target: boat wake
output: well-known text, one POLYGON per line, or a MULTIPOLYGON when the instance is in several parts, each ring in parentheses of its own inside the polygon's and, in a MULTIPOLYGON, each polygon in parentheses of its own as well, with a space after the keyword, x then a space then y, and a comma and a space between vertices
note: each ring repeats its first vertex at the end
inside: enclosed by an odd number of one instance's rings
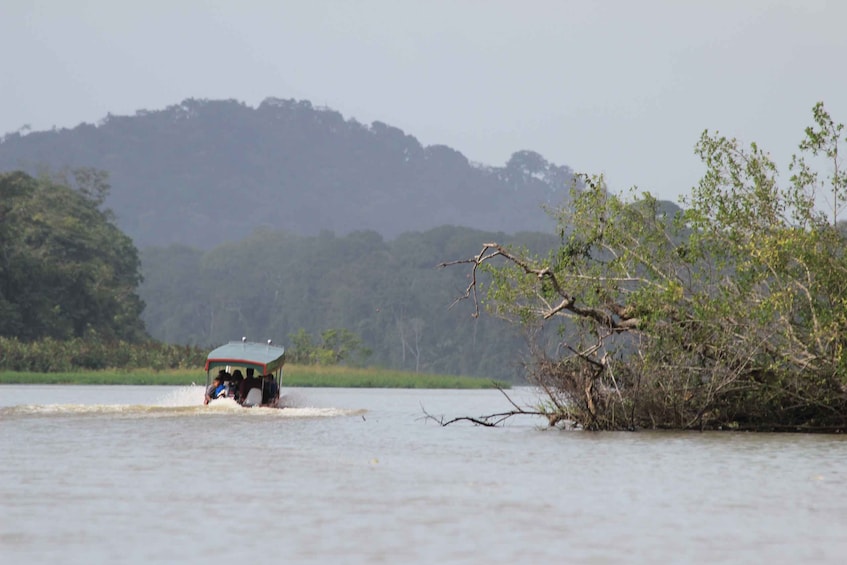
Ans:
POLYGON ((200 386, 190 386, 176 389, 151 405, 125 404, 32 404, 0 407, 0 417, 49 416, 75 415, 80 416, 97 416, 108 415, 118 417, 141 418, 233 415, 241 417, 286 418, 320 418, 362 415, 367 410, 359 409, 323 408, 304 406, 302 399, 287 395, 282 396, 280 408, 262 407, 244 408, 231 399, 219 399, 208 405, 203 404, 204 388, 200 386))

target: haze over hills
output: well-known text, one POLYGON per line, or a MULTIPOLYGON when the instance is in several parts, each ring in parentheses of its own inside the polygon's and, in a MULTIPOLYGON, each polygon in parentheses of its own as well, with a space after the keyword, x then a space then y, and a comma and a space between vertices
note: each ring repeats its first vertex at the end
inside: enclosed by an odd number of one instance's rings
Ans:
POLYGON ((65 167, 92 167, 108 171, 112 188, 106 203, 116 214, 118 224, 140 248, 178 243, 204 249, 246 237, 258 227, 266 226, 301 235, 314 235, 326 230, 342 235, 359 230, 373 230, 386 237, 448 225, 503 232, 550 231, 555 225, 543 210, 543 205, 557 205, 568 197, 573 175, 571 168, 550 163, 533 151, 517 151, 502 168, 471 163, 458 151, 442 145, 423 146, 411 135, 379 121, 366 126, 331 109, 313 107, 311 102, 268 98, 255 108, 234 100, 187 100, 162 110, 137 112, 134 116, 108 116, 96 125, 83 123, 71 129, 6 134, 0 142, 0 170, 22 169, 34 174, 45 168, 55 172, 65 167))

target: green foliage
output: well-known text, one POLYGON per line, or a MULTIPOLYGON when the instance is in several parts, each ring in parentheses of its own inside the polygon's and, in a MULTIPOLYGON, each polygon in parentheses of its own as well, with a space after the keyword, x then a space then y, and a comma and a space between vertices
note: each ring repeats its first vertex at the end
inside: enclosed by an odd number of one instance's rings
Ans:
POLYGON ((346 328, 323 330, 318 342, 305 330, 301 328, 296 332, 289 335, 289 346, 286 350, 286 355, 289 362, 306 365, 316 365, 361 364, 370 355, 370 351, 363 344, 361 338, 346 328))
POLYGON ((20 172, 0 174, 0 336, 13 336, 25 340, 44 338, 67 339, 84 337, 135 341, 146 337, 140 316, 143 306, 135 291, 140 281, 140 265, 137 252, 131 241, 112 223, 111 213, 99 209, 108 191, 104 175, 97 171, 77 170, 70 181, 65 177, 36 179, 20 172))
POLYGON ((74 385, 147 385, 170 386, 186 386, 205 382, 205 374, 195 370, 180 370, 168 369, 157 371, 146 369, 124 370, 113 369, 93 370, 79 370, 64 372, 36 373, 32 372, 0 371, 0 384, 51 384, 74 385))
POLYGON ((286 366, 283 382, 284 387, 333 387, 356 388, 404 388, 427 389, 467 389, 508 388, 508 386, 488 379, 454 375, 426 374, 370 368, 355 368, 338 366, 302 365, 286 366))
POLYGON ((684 428, 847 429, 847 360, 844 353, 847 327, 847 240, 838 221, 847 193, 847 178, 839 167, 838 146, 843 126, 835 125, 820 103, 813 110, 816 127, 808 128, 788 186, 780 185, 776 164, 755 143, 744 149, 736 140, 705 132, 695 148, 707 171, 681 209, 672 215, 648 193, 633 193, 627 198, 608 193, 602 177, 584 177, 585 188, 558 212, 561 246, 545 257, 489 243, 473 264, 486 267, 493 278, 486 297, 493 312, 530 329, 553 325, 559 338, 555 351, 536 342, 529 380, 547 391, 550 410, 591 429, 654 427, 684 428), (828 184, 807 161, 808 156, 828 158, 828 184), (833 212, 828 220, 817 205, 828 201, 833 212), (505 257, 506 265, 490 262, 505 257))
MULTIPOLYGON (((245 240, 205 252, 180 246, 144 249, 142 257, 145 279, 139 291, 147 306, 143 317, 152 337, 163 341, 207 346, 247 337, 253 341, 271 339, 287 348, 289 362, 363 364, 422 373, 461 374, 514 381, 520 374, 522 338, 507 324, 488 316, 470 320, 466 303, 451 307, 456 295, 469 284, 464 272, 435 268, 445 255, 456 257, 473 251, 480 238, 505 237, 501 234, 456 227, 444 227, 421 233, 410 232, 388 242, 374 232, 355 232, 343 237, 326 232, 314 237, 300 237, 287 232, 260 230, 245 240), (324 349, 320 360, 316 355, 317 348, 324 349)), ((557 238, 549 234, 530 233, 516 236, 527 248, 544 252, 554 246, 557 238)))
POLYGON ((132 342, 76 338, 65 340, 49 338, 26 342, 13 338, 0 338, 0 370, 8 371, 44 373, 56 373, 86 370, 120 369, 124 370, 143 369, 153 370, 194 369, 204 366, 208 351, 200 348, 165 344, 152 341, 132 342))

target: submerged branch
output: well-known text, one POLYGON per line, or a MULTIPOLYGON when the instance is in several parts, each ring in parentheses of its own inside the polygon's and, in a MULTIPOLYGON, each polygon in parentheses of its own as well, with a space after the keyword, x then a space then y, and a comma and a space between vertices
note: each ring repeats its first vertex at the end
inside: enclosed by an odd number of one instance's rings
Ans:
POLYGON ((436 416, 431 414, 421 405, 425 420, 431 420, 437 422, 440 426, 445 427, 454 423, 462 421, 470 422, 476 425, 488 427, 497 427, 510 418, 517 416, 541 416, 547 418, 548 422, 551 427, 564 419, 558 414, 543 410, 528 410, 521 407, 507 394, 503 388, 498 386, 496 387, 511 405, 515 408, 512 410, 474 417, 472 416, 459 416, 448 420, 443 416, 436 416))
POLYGON ((547 414, 541 412, 531 412, 523 410, 515 410, 475 417, 467 416, 461 416, 446 420, 444 416, 438 417, 429 413, 422 407, 426 419, 435 421, 443 427, 447 426, 460 421, 467 421, 477 425, 488 427, 496 427, 511 417, 518 415, 534 415, 543 416, 547 414))

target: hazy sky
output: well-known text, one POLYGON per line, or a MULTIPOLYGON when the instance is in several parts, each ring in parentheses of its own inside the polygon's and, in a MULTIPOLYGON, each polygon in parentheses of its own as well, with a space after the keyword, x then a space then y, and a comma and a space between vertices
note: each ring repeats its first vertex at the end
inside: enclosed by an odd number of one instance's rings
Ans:
POLYGON ((379 120, 402 129, 425 144, 447 144, 474 161, 500 166, 517 150, 534 149, 550 161, 582 172, 603 173, 617 191, 633 185, 674 201, 696 183, 703 169, 691 150, 705 128, 765 146, 782 165, 795 151, 816 102, 823 100, 836 121, 847 122, 847 2, 836 0, 623 1, 517 0, 235 0, 2 0, 0 7, 0 135, 27 125, 38 130, 97 122, 108 113, 123 115, 163 108, 188 98, 237 99, 255 107, 266 97, 303 99, 332 108, 363 123, 379 120))

